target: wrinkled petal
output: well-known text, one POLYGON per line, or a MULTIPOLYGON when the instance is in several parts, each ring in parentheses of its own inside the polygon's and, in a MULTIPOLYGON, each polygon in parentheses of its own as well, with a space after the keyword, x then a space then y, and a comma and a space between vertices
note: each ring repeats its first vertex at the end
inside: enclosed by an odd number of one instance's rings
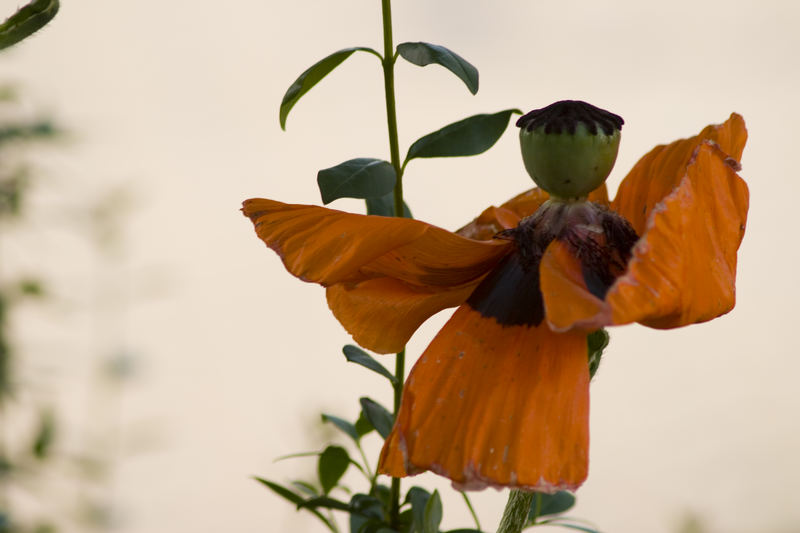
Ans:
POLYGON ((287 204, 265 199, 251 199, 244 202, 243 213, 253 221, 258 236, 279 255, 288 271, 301 279, 332 288, 327 295, 331 309, 349 331, 363 340, 362 346, 380 352, 397 351, 426 317, 446 307, 457 306, 468 296, 470 291, 509 250, 508 243, 500 241, 478 241, 466 238, 417 220, 352 214, 315 206, 287 204), (384 333, 387 339, 379 340, 384 333))
POLYGON ((564 331, 574 328, 592 330, 606 325, 639 322, 655 328, 671 328, 712 319, 731 310, 735 302, 736 253, 744 234, 748 204, 748 187, 733 169, 739 167, 718 145, 704 142, 694 152, 677 187, 652 208, 641 238, 634 247, 627 270, 611 287, 603 301, 587 291, 579 262, 565 246, 553 242, 543 257, 540 275, 547 320, 556 331, 564 331))
MULTIPOLYGON (((458 230, 458 234, 469 238, 481 240, 491 239, 495 234, 505 229, 510 229, 516 227, 520 220, 535 213, 544 202, 549 199, 549 194, 537 187, 524 192, 516 196, 499 207, 490 207, 483 211, 475 220, 458 230)), ((603 184, 589 195, 588 200, 608 207, 609 203, 606 186, 603 184)))
POLYGON ((547 492, 576 489, 586 478, 588 467, 589 378, 585 335, 581 333, 556 334, 543 323, 538 326, 500 326, 495 319, 485 317, 467 305, 462 305, 422 355, 409 376, 396 423, 382 450, 379 471, 392 476, 412 475, 429 470, 448 477, 458 489, 478 489, 488 486, 517 488, 547 492))
POLYGON ((686 174, 687 167, 694 158, 694 154, 701 145, 708 141, 716 144, 734 166, 738 165, 747 139, 747 133, 743 118, 734 112, 727 121, 720 125, 709 125, 699 135, 654 148, 638 162, 622 182, 611 207, 630 222, 639 235, 643 234, 653 209, 680 185, 686 174))
POLYGON ((738 249, 744 235, 749 199, 747 186, 733 169, 739 167, 715 145, 703 144, 698 149, 695 156, 679 186, 654 209, 643 236, 634 248, 628 271, 615 282, 606 298, 612 312, 613 323, 620 324, 636 321, 656 328, 671 328, 712 319, 731 310, 735 303, 735 281, 738 249))

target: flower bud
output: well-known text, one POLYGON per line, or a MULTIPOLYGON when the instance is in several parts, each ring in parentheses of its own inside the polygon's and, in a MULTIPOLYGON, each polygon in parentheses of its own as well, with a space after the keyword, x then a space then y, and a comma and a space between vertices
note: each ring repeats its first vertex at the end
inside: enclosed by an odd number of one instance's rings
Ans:
POLYGON ((521 128, 520 139, 523 162, 528 173, 537 185, 554 197, 561 199, 583 199, 593 190, 600 186, 610 174, 617 156, 623 119, 619 116, 581 101, 564 100, 543 108, 531 111, 519 119, 516 124, 521 128))

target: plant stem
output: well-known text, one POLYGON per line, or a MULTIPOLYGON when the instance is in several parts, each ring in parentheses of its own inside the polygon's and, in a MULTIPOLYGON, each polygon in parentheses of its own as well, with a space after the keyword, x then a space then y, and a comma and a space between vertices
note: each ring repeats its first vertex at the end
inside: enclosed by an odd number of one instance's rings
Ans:
POLYGON ((394 216, 403 217, 403 199, 402 176, 403 170, 400 160, 394 82, 394 69, 395 59, 392 33, 391 0, 382 0, 383 35, 384 49, 382 63, 384 75, 384 84, 391 162, 396 174, 396 182, 394 192, 394 216))
POLYGON ((497 533, 520 533, 527 520, 532 501, 535 493, 516 490, 511 490, 497 533))
MULTIPOLYGON (((394 66, 396 58, 394 52, 392 33, 391 0, 382 0, 382 17, 384 50, 382 62, 383 69, 388 132, 389 138, 391 163, 396 173, 396 181, 394 191, 394 216, 399 217, 404 216, 403 201, 402 176, 403 170, 400 160, 396 109, 394 83, 394 66)), ((394 390, 394 405, 393 414, 396 419, 399 410, 403 388, 405 369, 405 348, 397 354, 395 372, 397 380, 394 390)), ((392 528, 397 528, 400 504, 400 478, 392 478, 390 497, 391 501, 390 510, 390 524, 392 528)))
POLYGON ((460 492, 467 506, 476 525, 476 529, 481 530, 480 522, 476 513, 466 492, 460 492))

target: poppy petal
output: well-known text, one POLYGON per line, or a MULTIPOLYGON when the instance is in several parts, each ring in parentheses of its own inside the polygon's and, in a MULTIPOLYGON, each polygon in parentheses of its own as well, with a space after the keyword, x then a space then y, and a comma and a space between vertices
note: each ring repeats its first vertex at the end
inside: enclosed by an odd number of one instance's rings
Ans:
POLYGON ((446 477, 459 489, 479 489, 487 486, 508 487, 547 492, 576 489, 585 480, 588 469, 588 439, 589 379, 585 333, 556 334, 546 324, 503 326, 465 304, 460 307, 422 355, 409 375, 397 420, 381 454, 380 472, 393 476, 413 475, 428 469, 446 477))
POLYGON ((277 252, 290 272, 301 279, 327 286, 341 282, 353 282, 383 276, 391 277, 422 286, 449 287, 471 281, 485 274, 507 251, 505 242, 471 240, 420 221, 400 218, 360 215, 308 205, 285 204, 266 199, 252 199, 244 202, 243 213, 253 221, 258 236, 271 248, 277 252))
POLYGON ((590 291, 586 283, 581 263, 566 243, 554 239, 545 251, 540 264, 540 281, 547 322, 554 331, 563 332, 574 328, 589 331, 595 330, 611 323, 611 315, 609 305, 590 291))
POLYGON ((432 291, 410 285, 392 278, 375 278, 352 284, 341 283, 328 287, 326 293, 329 306, 336 317, 357 343, 377 353, 395 353, 402 349, 419 326, 432 315, 446 308, 458 306, 467 299, 481 279, 469 284, 452 288, 442 288, 432 291))
POLYGON ((735 302, 736 253, 744 235, 749 199, 748 187, 734 170, 738 165, 715 144, 704 143, 696 151, 679 186, 654 208, 642 237, 634 247, 627 272, 616 280, 605 299, 611 307, 613 324, 621 324, 636 321, 655 328, 671 328, 712 319, 731 310, 735 302))
POLYGON ((363 347, 382 353, 399 350, 418 326, 431 315, 446 307, 457 306, 467 298, 471 290, 500 259, 510 251, 509 243, 502 241, 478 241, 463 237, 417 220, 352 214, 316 206, 289 204, 263 199, 251 199, 244 202, 243 213, 253 221, 258 236, 279 255, 288 271, 301 279, 329 287, 328 300, 332 311, 363 347))
POLYGON ((611 208, 627 219, 639 235, 643 234, 653 209, 678 187, 686 174, 686 169, 699 146, 708 141, 717 144, 726 157, 732 158, 732 164, 738 165, 747 139, 747 133, 743 118, 734 112, 727 121, 720 125, 709 125, 694 137, 676 141, 668 145, 657 146, 642 158, 633 168, 620 185, 617 195, 612 203, 611 208))

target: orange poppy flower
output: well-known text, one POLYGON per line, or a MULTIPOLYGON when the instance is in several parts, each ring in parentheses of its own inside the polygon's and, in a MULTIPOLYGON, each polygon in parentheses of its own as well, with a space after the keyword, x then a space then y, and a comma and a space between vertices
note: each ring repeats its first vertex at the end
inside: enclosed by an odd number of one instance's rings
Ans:
POLYGON ((324 285, 331 310, 359 345, 379 353, 399 352, 424 320, 444 308, 459 306, 410 371, 395 425, 382 450, 379 470, 396 478, 429 470, 447 477, 460 489, 476 489, 491 486, 550 492, 580 487, 588 472, 589 377, 586 334, 605 326, 637 322, 656 328, 670 328, 710 320, 733 309, 737 249, 744 234, 749 190, 737 173, 747 135, 743 119, 734 113, 724 124, 707 127, 696 136, 654 148, 637 163, 621 184, 616 198, 610 203, 604 185, 590 195, 591 203, 547 202, 548 195, 536 187, 498 207, 491 207, 456 234, 417 220, 358 215, 307 205, 292 205, 264 199, 246 200, 242 211, 253 221, 258 237, 279 254, 288 271, 303 280, 324 285))

